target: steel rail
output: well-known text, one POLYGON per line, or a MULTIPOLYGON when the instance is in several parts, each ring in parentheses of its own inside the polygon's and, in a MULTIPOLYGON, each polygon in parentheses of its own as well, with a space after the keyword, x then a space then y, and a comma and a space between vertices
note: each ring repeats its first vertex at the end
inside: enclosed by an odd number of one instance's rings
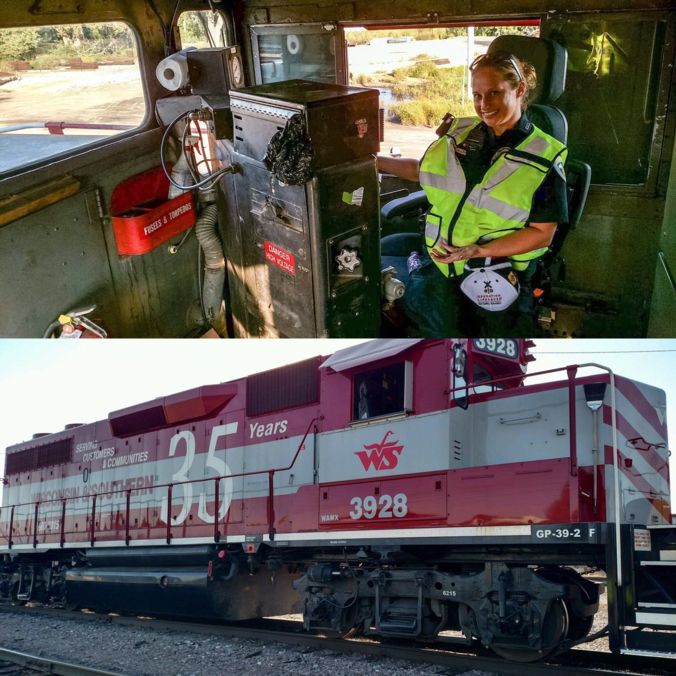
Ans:
POLYGON ((33 668, 42 673, 57 674, 61 676, 123 676, 118 672, 106 671, 80 665, 54 660, 50 658, 40 657, 21 652, 0 648, 0 660, 4 660, 20 666, 24 668, 33 668))

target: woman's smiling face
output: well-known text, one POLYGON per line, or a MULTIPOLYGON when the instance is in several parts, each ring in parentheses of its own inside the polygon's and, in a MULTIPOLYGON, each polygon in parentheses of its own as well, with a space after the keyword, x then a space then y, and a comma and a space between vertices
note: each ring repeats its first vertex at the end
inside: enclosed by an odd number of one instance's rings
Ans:
POLYGON ((481 67, 474 70, 472 74, 472 85, 474 105, 477 114, 498 136, 516 125, 521 116, 521 106, 525 90, 525 85, 522 81, 513 89, 511 83, 504 79, 497 69, 490 67, 481 67))

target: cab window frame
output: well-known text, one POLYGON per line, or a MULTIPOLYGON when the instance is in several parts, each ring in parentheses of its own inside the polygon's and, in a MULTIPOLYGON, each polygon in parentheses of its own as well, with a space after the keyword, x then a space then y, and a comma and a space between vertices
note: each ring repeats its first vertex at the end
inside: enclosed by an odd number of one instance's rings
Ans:
MULTIPOLYGON (((651 197, 666 195, 672 155, 676 138, 676 121, 673 116, 666 115, 667 110, 673 109, 676 90, 671 86, 672 72, 670 65, 676 62, 676 44, 668 43, 668 35, 673 32, 673 25, 676 21, 672 12, 657 10, 648 13, 632 10, 625 12, 604 12, 600 14, 581 11, 570 14, 556 11, 550 14, 528 14, 510 17, 510 23, 538 20, 541 37, 549 37, 549 29, 553 22, 583 22, 655 21, 657 42, 660 31, 664 40, 652 46, 653 54, 649 80, 655 85, 652 94, 653 100, 653 115, 647 159, 647 170, 644 182, 636 183, 608 182, 597 183, 592 167, 591 191, 603 194, 620 194, 624 196, 651 197), (660 124, 659 119, 666 116, 667 124, 660 124)), ((457 27, 471 25, 504 25, 504 20, 491 16, 459 21, 441 21, 433 26, 419 23, 406 23, 402 20, 394 20, 386 23, 363 21, 340 22, 338 26, 340 35, 341 51, 345 53, 346 73, 349 68, 345 32, 357 26, 372 30, 387 29, 408 30, 436 27, 457 27)))
POLYGON ((112 18, 98 18, 84 22, 70 21, 59 23, 45 23, 26 25, 2 26, 0 30, 10 30, 14 28, 48 28, 54 26, 69 26, 119 23, 124 25, 129 30, 133 44, 140 88, 143 97, 144 115, 138 125, 130 129, 93 141, 11 167, 4 171, 0 171, 0 184, 11 179, 33 176, 37 172, 44 171, 56 175, 62 175, 57 165, 80 158, 87 162, 87 156, 96 152, 101 152, 124 141, 152 130, 151 125, 154 118, 154 103, 147 85, 148 70, 145 61, 146 54, 139 31, 127 18, 117 16, 112 18))
POLYGON ((653 92, 647 91, 647 96, 654 98, 645 181, 638 183, 606 182, 600 183, 595 179, 593 166, 591 180, 591 191, 603 194, 620 194, 624 196, 652 197, 665 195, 668 181, 676 127, 676 121, 668 116, 668 124, 660 124, 659 119, 665 115, 667 109, 672 107, 676 92, 671 92, 672 65, 676 56, 676 44, 670 44, 667 37, 675 21, 672 14, 659 10, 649 13, 634 11, 597 14, 583 12, 564 16, 560 12, 542 17, 541 32, 542 37, 549 37, 552 23, 564 21, 579 23, 602 21, 611 24, 616 22, 651 21, 655 23, 648 87, 654 86, 653 92))
POLYGON ((413 362, 409 360, 400 360, 395 362, 367 368, 352 373, 350 380, 351 393, 350 402, 351 406, 349 419, 352 425, 366 424, 395 417, 405 416, 413 411, 413 387, 414 373, 413 362), (394 385, 399 388, 396 394, 396 404, 401 403, 401 407, 396 407, 391 410, 382 410, 369 415, 362 415, 360 410, 362 406, 367 404, 366 397, 374 395, 373 391, 369 392, 363 388, 369 381, 373 384, 376 377, 380 383, 384 382, 384 378, 393 376, 392 371, 401 368, 401 373, 393 374, 401 380, 394 385))
MULTIPOLYGON (((236 45, 236 40, 234 36, 234 29, 231 17, 227 12, 225 12, 220 8, 199 9, 191 8, 184 9, 178 13, 173 29, 176 37, 176 43, 178 51, 179 50, 191 45, 183 43, 179 25, 179 21, 184 14, 202 14, 217 13, 223 19, 224 25, 222 32, 225 44, 221 47, 226 48, 236 45)), ((216 45, 217 49, 220 46, 216 45)))

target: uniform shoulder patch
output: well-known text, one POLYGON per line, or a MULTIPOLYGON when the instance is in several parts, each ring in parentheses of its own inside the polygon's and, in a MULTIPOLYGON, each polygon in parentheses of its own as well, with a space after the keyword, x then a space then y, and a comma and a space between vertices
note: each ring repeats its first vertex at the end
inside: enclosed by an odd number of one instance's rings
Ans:
POLYGON ((563 162, 559 159, 557 159, 554 163, 553 168, 556 173, 565 181, 566 180, 566 176, 564 167, 563 162))

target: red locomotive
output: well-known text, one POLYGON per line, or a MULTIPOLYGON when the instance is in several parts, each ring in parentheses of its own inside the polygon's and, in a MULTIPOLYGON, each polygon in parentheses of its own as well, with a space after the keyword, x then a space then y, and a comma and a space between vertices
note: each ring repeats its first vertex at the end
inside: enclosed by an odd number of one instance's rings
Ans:
POLYGON ((7 449, 3 503, 0 513, 0 594, 13 601, 50 600, 97 608, 238 619, 302 611, 306 628, 344 634, 352 631, 429 640, 448 629, 460 629, 463 641, 478 640, 506 658, 531 661, 585 640, 598 606, 598 588, 575 569, 586 565, 605 569, 608 578, 610 646, 615 651, 668 652, 676 621, 676 527, 671 526, 665 396, 661 390, 600 370, 583 378, 576 367, 562 368, 559 382, 525 385, 530 341, 474 339, 376 341, 226 383, 202 387, 109 413, 108 419, 42 435, 7 449))

